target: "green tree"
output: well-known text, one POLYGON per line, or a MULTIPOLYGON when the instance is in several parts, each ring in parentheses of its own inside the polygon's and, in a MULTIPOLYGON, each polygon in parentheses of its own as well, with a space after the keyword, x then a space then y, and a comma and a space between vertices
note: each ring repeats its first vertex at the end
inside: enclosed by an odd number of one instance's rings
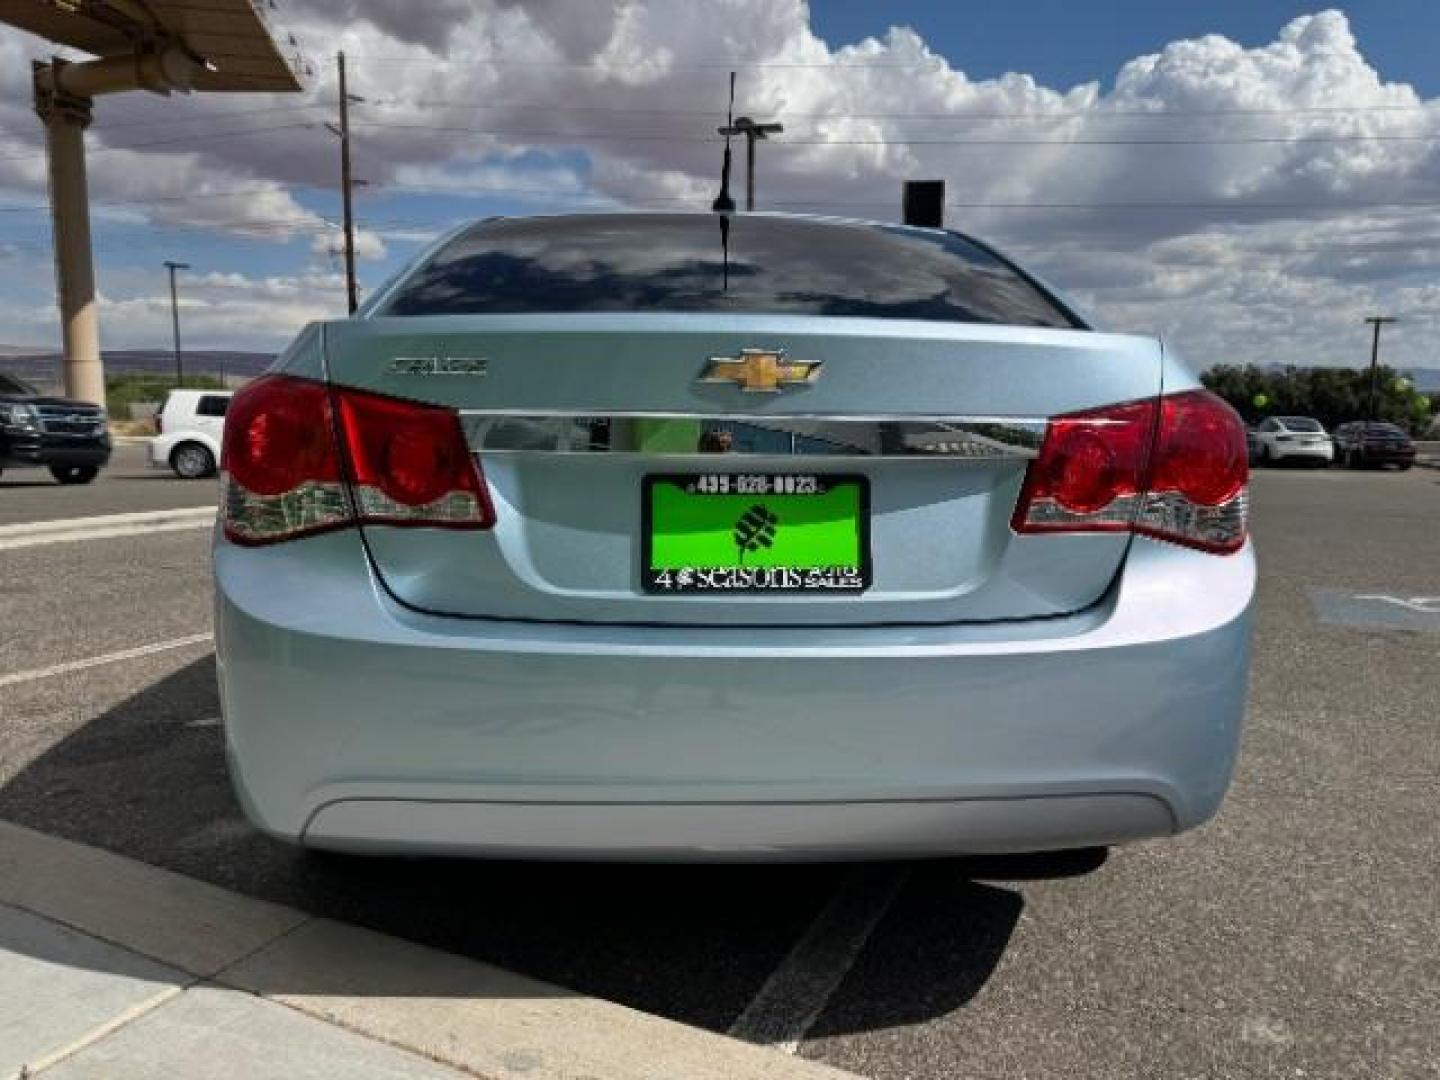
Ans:
MULTIPOLYGON (((1249 424, 1271 415, 1299 415, 1317 418, 1328 430, 1347 421, 1369 418, 1371 386, 1370 369, 1288 367, 1282 370, 1265 370, 1255 366, 1218 365, 1201 374, 1201 383, 1231 404, 1249 424)), ((1428 425, 1433 407, 1429 397, 1416 391, 1408 380, 1390 367, 1380 366, 1376 373, 1376 418, 1397 424, 1416 434, 1428 425)))

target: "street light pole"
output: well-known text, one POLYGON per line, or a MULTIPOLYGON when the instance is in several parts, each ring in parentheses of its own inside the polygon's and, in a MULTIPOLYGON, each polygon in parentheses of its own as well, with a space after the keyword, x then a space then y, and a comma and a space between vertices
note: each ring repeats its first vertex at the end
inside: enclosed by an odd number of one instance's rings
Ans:
POLYGON ((1381 328, 1384 324, 1397 322, 1396 317, 1373 316, 1367 317, 1364 321, 1373 326, 1372 349, 1370 368, 1370 387, 1369 420, 1374 421, 1378 419, 1378 348, 1381 328))
POLYGON ((169 282, 171 299, 175 378, 176 388, 183 386, 183 368, 176 282, 176 270, 190 270, 190 264, 166 260, 164 264, 169 273, 169 282))
POLYGON ((728 138, 735 135, 744 135, 747 143, 747 173, 746 210, 752 212, 755 208, 755 146, 757 141, 766 139, 769 135, 783 132, 783 125, 775 122, 759 123, 748 117, 741 116, 732 123, 718 129, 718 133, 728 138))

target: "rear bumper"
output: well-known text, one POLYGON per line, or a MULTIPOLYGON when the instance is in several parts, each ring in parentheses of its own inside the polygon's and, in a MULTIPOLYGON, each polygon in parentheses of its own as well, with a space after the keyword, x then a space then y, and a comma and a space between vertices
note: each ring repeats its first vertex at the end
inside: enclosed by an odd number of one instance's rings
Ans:
POLYGON ((1416 449, 1397 449, 1370 447, 1362 449, 1359 453, 1362 462, 1366 464, 1380 465, 1397 464, 1413 464, 1416 457, 1416 449))
POLYGON ((1207 556, 1148 539, 1136 540, 1120 577, 1103 603, 1077 616, 1003 624, 844 628, 613 627, 461 619, 421 615, 394 603, 373 578, 356 533, 337 533, 267 548, 216 547, 217 640, 228 752, 241 801, 260 828, 291 841, 342 849, 597 858, 835 858, 1030 850, 1116 842, 1193 828, 1216 813, 1232 774, 1244 706, 1255 563, 1249 548, 1232 557, 1207 556))
POLYGON ((1305 458, 1329 462, 1333 460, 1334 454, 1333 444, 1327 442, 1323 444, 1287 444, 1275 443, 1272 448, 1272 454, 1276 459, 1291 458, 1305 458))

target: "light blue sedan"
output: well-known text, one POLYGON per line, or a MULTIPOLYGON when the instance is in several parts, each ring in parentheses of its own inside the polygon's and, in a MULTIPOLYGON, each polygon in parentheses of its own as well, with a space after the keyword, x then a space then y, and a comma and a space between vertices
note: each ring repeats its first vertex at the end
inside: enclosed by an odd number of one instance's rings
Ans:
POLYGON ((1172 835, 1215 814, 1231 778, 1244 710, 1255 565, 1247 533, 1247 447, 1240 419, 1155 339, 1098 332, 1042 284, 985 244, 953 232, 784 215, 605 214, 486 220, 446 236, 351 318, 308 326, 268 373, 234 397, 224 430, 222 515, 214 550, 217 640, 228 756, 243 806, 264 832, 304 846, 341 850, 589 859, 833 859, 1052 849, 1172 835))

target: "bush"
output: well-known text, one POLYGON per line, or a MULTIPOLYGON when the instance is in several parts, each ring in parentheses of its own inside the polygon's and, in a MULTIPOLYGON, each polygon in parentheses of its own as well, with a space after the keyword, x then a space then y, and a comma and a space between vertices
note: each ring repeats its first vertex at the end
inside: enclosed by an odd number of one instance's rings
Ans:
MULTIPOLYGON (((1249 424, 1271 415, 1296 415, 1316 418, 1329 430, 1344 422, 1370 418, 1370 369, 1307 368, 1263 369, 1256 366, 1217 365, 1201 375, 1202 384, 1229 402, 1249 424)), ((1376 419, 1394 423, 1417 435, 1431 423, 1432 398, 1415 390, 1410 382, 1393 369, 1382 366, 1377 369, 1376 419)))

